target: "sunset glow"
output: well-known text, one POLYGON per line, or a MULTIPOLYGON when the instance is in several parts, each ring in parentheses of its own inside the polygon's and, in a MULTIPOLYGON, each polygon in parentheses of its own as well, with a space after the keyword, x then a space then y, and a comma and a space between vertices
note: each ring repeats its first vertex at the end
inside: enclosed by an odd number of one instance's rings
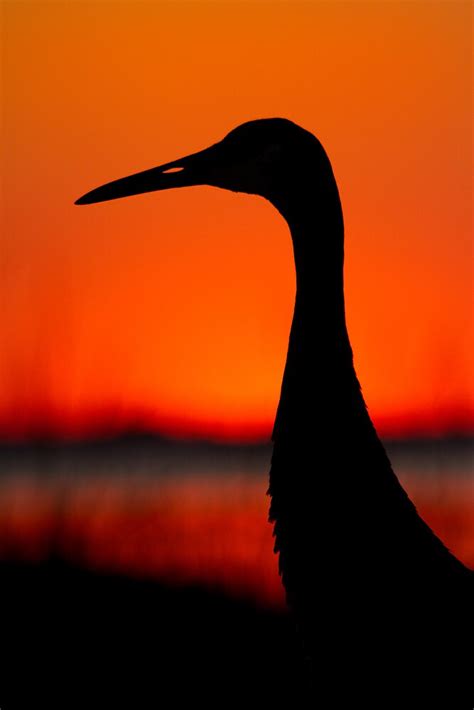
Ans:
POLYGON ((183 156, 214 143, 242 121, 265 116, 286 116, 318 135, 330 156, 341 193, 346 224, 345 275, 348 325, 358 373, 369 410, 383 435, 466 432, 474 430, 471 209, 472 205, 470 2, 181 2, 14 2, 3 2, 4 51, 3 191, 1 241, 0 439, 115 434, 132 429, 229 439, 255 439, 269 437, 279 394, 293 307, 295 283, 291 242, 285 222, 265 200, 200 186, 80 208, 72 204, 81 194, 107 181, 183 156))

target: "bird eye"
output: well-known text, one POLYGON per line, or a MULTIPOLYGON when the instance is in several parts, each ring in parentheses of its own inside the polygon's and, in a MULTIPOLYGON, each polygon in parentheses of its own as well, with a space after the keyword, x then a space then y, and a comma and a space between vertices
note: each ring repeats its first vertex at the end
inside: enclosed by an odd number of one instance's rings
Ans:
POLYGON ((273 144, 266 147, 264 155, 264 159, 267 161, 273 161, 279 159, 281 155, 281 146, 277 144, 273 144))

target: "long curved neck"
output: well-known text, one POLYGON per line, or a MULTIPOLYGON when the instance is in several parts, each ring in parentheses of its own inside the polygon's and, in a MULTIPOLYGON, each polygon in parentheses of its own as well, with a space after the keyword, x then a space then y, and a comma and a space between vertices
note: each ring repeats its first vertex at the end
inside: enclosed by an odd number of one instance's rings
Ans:
POLYGON ((280 399, 272 437, 274 443, 269 480, 270 507, 269 520, 274 523, 275 551, 279 553, 279 568, 289 604, 302 630, 305 652, 316 659, 334 643, 335 655, 352 639, 359 639, 368 625, 374 634, 374 649, 379 643, 377 632, 382 610, 403 621, 411 607, 399 604, 408 589, 418 589, 422 602, 443 575, 463 574, 465 570, 424 523, 396 477, 368 413, 355 371, 345 318, 343 284, 343 214, 331 169, 311 189, 311 181, 303 180, 271 199, 288 223, 293 241, 297 281, 296 300, 280 399))
POLYGON ((367 425, 368 416, 353 366, 352 353, 346 326, 343 289, 344 231, 342 212, 336 184, 331 173, 324 190, 298 189, 287 191, 284 200, 274 202, 288 223, 293 243, 296 274, 296 299, 280 400, 272 438, 276 438, 285 431, 304 436, 315 432, 314 427, 326 429, 329 422, 334 421, 333 415, 339 419, 338 429, 346 415, 362 417, 367 425))

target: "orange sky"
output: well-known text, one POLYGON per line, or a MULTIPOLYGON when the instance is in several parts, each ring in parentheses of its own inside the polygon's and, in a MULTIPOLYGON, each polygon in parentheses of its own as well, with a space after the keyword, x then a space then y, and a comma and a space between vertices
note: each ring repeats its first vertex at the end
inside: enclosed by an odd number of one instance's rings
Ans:
POLYGON ((295 288, 291 243, 285 223, 271 205, 258 198, 198 186, 78 209, 72 202, 86 191, 106 181, 185 155, 217 141, 242 121, 265 116, 286 116, 318 135, 331 158, 342 196, 346 227, 346 292, 348 323, 359 377, 372 416, 383 434, 466 430, 473 427, 472 212, 471 5, 467 2, 226 2, 124 2, 55 2, 3 0, 3 177, 1 253, 0 438, 116 432, 136 426, 178 433, 247 438, 270 433, 281 383, 295 288))

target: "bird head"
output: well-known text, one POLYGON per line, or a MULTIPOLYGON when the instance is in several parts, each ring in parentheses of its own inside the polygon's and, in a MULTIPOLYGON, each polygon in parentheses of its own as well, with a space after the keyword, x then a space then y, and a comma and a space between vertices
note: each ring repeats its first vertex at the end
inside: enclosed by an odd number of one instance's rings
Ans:
POLYGON ((239 192, 260 195, 277 204, 277 195, 286 189, 302 174, 308 175, 310 162, 314 168, 314 155, 327 158, 319 142, 312 134, 287 119, 272 118, 249 121, 232 130, 220 141, 205 149, 171 162, 105 184, 87 193, 77 200, 76 204, 82 205, 111 200, 148 192, 197 185, 208 185, 239 192))

